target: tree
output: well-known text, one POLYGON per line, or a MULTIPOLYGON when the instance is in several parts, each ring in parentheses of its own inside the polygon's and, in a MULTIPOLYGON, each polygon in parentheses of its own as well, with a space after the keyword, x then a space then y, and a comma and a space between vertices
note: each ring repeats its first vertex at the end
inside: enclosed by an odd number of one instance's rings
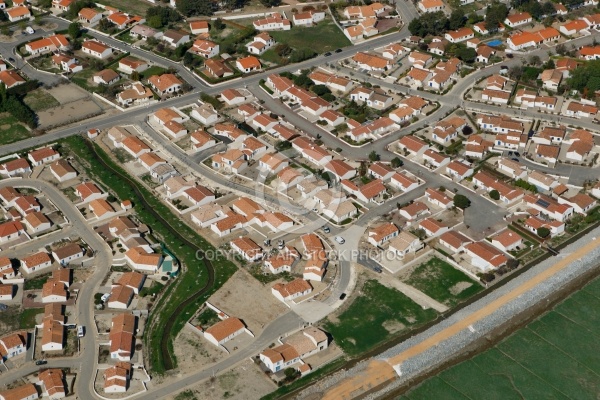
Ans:
POLYGON ((170 23, 177 22, 181 20, 181 15, 175 10, 169 7, 158 6, 154 6, 149 8, 146 12, 146 17, 149 26, 158 29, 164 27, 170 23))
POLYGON ((529 64, 536 66, 540 65, 541 63, 541 58, 537 55, 532 55, 534 56, 530 56, 528 62, 529 60, 529 64))
POLYGON ((523 74, 523 70, 522 66, 518 65, 510 68, 508 73, 511 78, 515 80, 519 80, 522 76, 523 74))
POLYGON ((508 14, 508 9, 505 4, 497 2, 489 6, 488 6, 485 17, 485 27, 489 32, 493 33, 497 31, 500 23, 502 23, 508 14))
POLYGON ((462 129, 462 134, 466 136, 467 136, 473 133, 473 129, 468 125, 465 125, 462 129))
POLYGON ((466 21, 465 15, 464 11, 460 8, 454 10, 451 14, 449 19, 448 26, 450 30, 456 30, 464 26, 466 21))
POLYGON ((311 89, 316 95, 321 96, 322 96, 328 93, 331 93, 331 90, 325 85, 314 85, 311 89))
POLYGON ((448 19, 442 11, 437 11, 439 12, 426 13, 418 18, 414 19, 409 23, 408 28, 411 34, 423 37, 430 35, 436 36, 441 35, 447 31, 449 23, 448 19))
POLYGON ((498 191, 498 190, 493 189, 495 190, 490 191, 489 194, 490 198, 492 198, 494 200, 498 200, 500 199, 500 195, 498 191))
POLYGON ((293 50, 288 44, 284 43, 279 43, 275 48, 275 52, 281 57, 287 57, 293 50))
POLYGON ((562 56, 563 56, 567 53, 567 49, 565 45, 564 44, 560 44, 555 47, 555 49, 556 53, 562 56))
POLYGON ((140 75, 138 71, 133 71, 130 77, 132 81, 139 81, 140 79, 140 75))
POLYGON ((595 96, 595 92, 600 89, 600 60, 592 60, 572 71, 567 81, 568 85, 573 89, 577 90, 585 96, 592 98, 595 96))
POLYGON ((222 20, 221 18, 217 18, 217 19, 213 21, 212 26, 216 31, 222 31, 224 28, 225 30, 225 25, 222 20))
POLYGON ((544 227, 541 227, 537 229, 537 233, 539 237, 544 238, 548 237, 550 235, 550 231, 548 228, 544 227))
POLYGON ((461 194, 456 194, 453 199, 454 205, 456 207, 464 210, 470 206, 471 202, 467 197, 461 194))
POLYGON ((295 63, 296 63, 315 57, 317 54, 314 50, 306 48, 302 48, 304 49, 297 49, 293 51, 290 55, 290 62, 295 63))
POLYGON ((266 7, 277 7, 281 4, 281 0, 260 0, 261 4, 266 7))
POLYGON ((547 62, 543 65, 544 69, 553 69, 555 68, 555 64, 552 58, 549 58, 547 62))
POLYGON ((398 168, 404 165, 403 161, 398 157, 395 157, 395 158, 391 160, 391 166, 394 168, 398 168))
POLYGON ((370 161, 375 162, 380 160, 380 155, 374 150, 370 152, 368 156, 370 161))
POLYGON ((81 25, 77 22, 71 22, 73 23, 69 24, 68 31, 69 36, 74 40, 80 37, 81 35, 81 25))
POLYGON ((182 14, 187 17, 197 15, 204 15, 208 16, 213 14, 213 3, 205 0, 178 0, 176 3, 176 9, 182 14))
POLYGON ((472 48, 464 46, 460 46, 462 47, 457 48, 455 52, 456 56, 464 62, 468 64, 472 64, 475 60, 477 56, 476 50, 472 48))

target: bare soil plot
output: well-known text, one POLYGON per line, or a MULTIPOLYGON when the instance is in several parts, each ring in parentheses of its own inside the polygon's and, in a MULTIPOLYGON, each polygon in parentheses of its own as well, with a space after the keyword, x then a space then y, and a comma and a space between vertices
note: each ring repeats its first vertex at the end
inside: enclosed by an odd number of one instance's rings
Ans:
POLYGON ((255 365, 251 361, 247 360, 235 368, 216 377, 204 381, 189 389, 169 397, 170 400, 213 399, 250 400, 256 400, 275 390, 278 386, 270 379, 255 365))
POLYGON ((222 349, 218 348, 198 334, 195 333, 186 327, 179 334, 175 340, 177 344, 174 348, 175 356, 177 360, 179 370, 189 372, 197 370, 212 364, 228 356, 222 349))
POLYGON ((258 337, 263 327, 275 319, 287 310, 287 307, 277 300, 271 293, 271 286, 262 284, 244 270, 238 270, 225 284, 222 288, 209 299, 209 302, 217 307, 229 315, 234 316, 243 320, 251 331, 258 337))

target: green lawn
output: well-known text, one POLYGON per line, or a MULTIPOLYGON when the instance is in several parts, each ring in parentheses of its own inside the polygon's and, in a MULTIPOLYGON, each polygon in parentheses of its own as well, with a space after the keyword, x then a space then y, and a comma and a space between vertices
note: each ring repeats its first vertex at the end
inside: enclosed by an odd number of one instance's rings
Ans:
POLYGON ((30 92, 23 98, 23 102, 30 107, 33 111, 37 112, 45 110, 51 108, 59 106, 61 104, 51 95, 45 90, 41 88, 35 90, 30 92))
POLYGON ((413 272, 406 283, 421 291, 434 299, 451 307, 463 301, 477 293, 483 289, 480 285, 468 277, 467 275, 453 267, 448 263, 438 258, 434 257, 425 263, 418 266, 413 272))
POLYGON ((30 133, 28 129, 23 125, 17 121, 15 117, 7 113, 0 113, 0 145, 9 144, 26 139, 30 137, 30 133))
POLYGON ((160 347, 164 327, 168 320, 174 320, 173 330, 169 332, 169 348, 172 355, 172 340, 196 311, 237 269, 233 263, 223 257, 217 257, 211 261, 215 271, 214 284, 206 294, 187 304, 181 313, 175 313, 179 305, 206 286, 208 277, 203 261, 199 260, 196 253, 196 247, 202 250, 217 253, 211 244, 185 223, 147 189, 141 184, 134 183, 141 196, 134 190, 133 184, 121 177, 129 175, 100 148, 94 146, 96 153, 90 150, 81 136, 72 136, 61 141, 64 156, 68 154, 75 156, 84 166, 86 172, 92 179, 97 180, 112 191, 120 200, 129 199, 133 201, 135 211, 141 222, 151 227, 154 235, 159 238, 184 266, 177 278, 164 289, 153 306, 144 334, 144 343, 147 349, 152 349, 148 353, 149 366, 154 373, 161 374, 165 372, 165 366, 160 347), (149 207, 157 212, 166 222, 167 226, 150 211, 143 206, 142 197, 148 202, 149 207), (99 160, 102 159, 110 168, 108 170, 99 160), (194 247, 187 244, 182 238, 194 244, 194 247), (177 235, 173 234, 171 229, 176 229, 177 235))
POLYGON ((365 352, 398 334, 436 318, 437 314, 434 310, 430 309, 425 310, 399 291, 386 287, 374 280, 370 280, 365 283, 360 296, 355 299, 348 309, 339 316, 337 322, 333 323, 329 319, 325 324, 324 329, 331 333, 337 344, 349 355, 356 355, 365 352))
POLYGON ((35 319, 36 316, 41 313, 44 312, 44 308, 35 308, 31 309, 24 309, 20 315, 20 329, 30 329, 34 328, 36 322, 35 319))
POLYGON ((265 61, 277 64, 282 64, 283 62, 282 58, 279 56, 275 50, 275 48, 271 48, 261 55, 262 56, 259 57, 265 61))
POLYGON ((42 289, 42 287, 47 281, 50 277, 50 274, 45 274, 32 279, 26 279, 24 285, 24 290, 31 290, 38 289, 36 290, 42 289))
POLYGON ((596 279, 558 305, 552 310, 513 334, 494 347, 425 381, 424 383, 405 394, 402 398, 414 400, 448 399, 597 399, 600 392, 600 335, 598 331, 600 324, 600 278, 596 279))
POLYGON ((279 43, 286 43, 291 47, 297 49, 305 48, 313 50, 318 53, 322 53, 344 47, 349 46, 351 43, 332 20, 326 20, 313 27, 294 27, 288 31, 274 31, 270 32, 271 36, 279 43))
POLYGON ((158 66, 151 66, 140 74, 141 79, 147 79, 151 76, 156 75, 161 75, 166 72, 166 69, 162 67, 158 66))

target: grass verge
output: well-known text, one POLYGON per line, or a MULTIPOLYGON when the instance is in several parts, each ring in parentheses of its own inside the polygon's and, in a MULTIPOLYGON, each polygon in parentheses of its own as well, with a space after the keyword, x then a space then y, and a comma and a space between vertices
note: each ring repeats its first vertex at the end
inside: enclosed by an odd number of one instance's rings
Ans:
POLYGON ((350 45, 351 43, 335 24, 332 20, 326 20, 312 27, 295 27, 287 31, 274 31, 270 32, 271 36, 279 43, 285 43, 295 49, 309 48, 320 54, 328 51, 332 51, 338 48, 342 48, 350 45))

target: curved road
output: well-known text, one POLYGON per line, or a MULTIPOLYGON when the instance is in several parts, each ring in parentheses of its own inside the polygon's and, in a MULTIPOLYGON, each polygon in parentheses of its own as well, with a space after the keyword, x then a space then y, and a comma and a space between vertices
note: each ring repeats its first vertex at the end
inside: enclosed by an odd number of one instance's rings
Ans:
MULTIPOLYGON (((97 360, 97 333, 94 321, 94 296, 112 264, 112 252, 108 246, 94 231, 74 205, 68 198, 54 186, 44 181, 33 179, 8 179, 0 181, 0 189, 7 186, 22 187, 31 187, 37 189, 57 206, 77 233, 95 252, 94 258, 95 262, 94 272, 86 281, 78 296, 75 312, 78 324, 85 326, 87 334, 80 341, 81 351, 78 356, 60 360, 48 359, 47 367, 68 367, 80 370, 76 382, 77 387, 76 391, 81 398, 88 398, 85 394, 93 392, 92 386, 97 360)), ((38 371, 39 367, 35 366, 34 362, 29 362, 26 366, 4 373, 0 375, 0 384, 7 384, 25 375, 38 371)))

